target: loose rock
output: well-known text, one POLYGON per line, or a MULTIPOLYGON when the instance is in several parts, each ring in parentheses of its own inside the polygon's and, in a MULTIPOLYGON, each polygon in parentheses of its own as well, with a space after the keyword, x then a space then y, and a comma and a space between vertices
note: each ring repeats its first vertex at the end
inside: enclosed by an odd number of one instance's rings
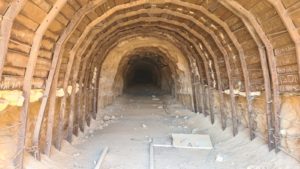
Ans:
POLYGON ((103 121, 108 121, 112 118, 110 116, 106 115, 105 115, 103 119, 105 120, 103 121))
POLYGON ((224 160, 224 159, 223 155, 219 154, 216 156, 216 161, 219 162, 223 162, 224 160))

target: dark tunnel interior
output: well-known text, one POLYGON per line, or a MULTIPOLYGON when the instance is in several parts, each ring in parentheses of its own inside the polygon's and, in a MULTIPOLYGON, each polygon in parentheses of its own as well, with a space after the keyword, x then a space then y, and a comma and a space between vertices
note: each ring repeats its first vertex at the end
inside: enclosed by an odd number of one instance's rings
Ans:
POLYGON ((128 87, 136 85, 151 85, 155 86, 158 85, 158 80, 159 72, 158 68, 156 64, 146 60, 147 59, 142 59, 138 60, 135 60, 134 63, 132 63, 131 67, 128 73, 127 72, 128 83, 127 81, 128 87))
POLYGON ((123 73, 125 83, 124 92, 126 93, 142 95, 161 94, 170 93, 172 86, 171 88, 172 83, 170 78, 171 74, 169 67, 164 64, 165 60, 161 56, 154 53, 149 52, 145 52, 132 56, 129 60, 123 73))

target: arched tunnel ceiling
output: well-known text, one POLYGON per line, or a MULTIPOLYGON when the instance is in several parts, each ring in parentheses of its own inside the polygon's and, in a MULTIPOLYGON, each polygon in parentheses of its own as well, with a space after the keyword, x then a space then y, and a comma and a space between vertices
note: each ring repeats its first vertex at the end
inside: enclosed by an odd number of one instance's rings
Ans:
MULTIPOLYGON (((300 23, 299 16, 300 2, 296 0, 156 0, 56 0, 5 0, 0 2, 1 27, 0 32, 0 90, 13 89, 22 90, 24 98, 21 113, 21 119, 26 119, 30 97, 30 91, 34 88, 43 89, 44 93, 40 110, 40 114, 44 113, 51 90, 62 89, 65 93, 69 85, 73 86, 79 83, 79 89, 83 88, 100 76, 102 65, 109 54, 113 52, 117 46, 130 40, 137 40, 143 38, 156 38, 169 43, 182 52, 182 57, 187 61, 190 72, 192 88, 197 84, 202 84, 208 89, 217 89, 221 93, 229 93, 233 114, 235 114, 235 95, 242 92, 247 98, 247 111, 252 112, 252 96, 253 92, 262 92, 266 100, 265 113, 278 115, 280 107, 280 95, 288 93, 298 93, 300 89, 299 77, 300 73, 300 23)), ((279 123, 277 118, 268 117, 268 126, 275 127, 275 135, 279 133, 279 123)), ((275 136, 269 133, 269 146, 273 148, 276 143, 275 136)), ((42 123, 42 119, 38 119, 38 125, 42 123)), ((148 47, 153 47, 150 40, 148 47)))
MULTIPOLYGON (((108 1, 98 7, 93 11, 91 12, 87 10, 92 10, 92 7, 88 6, 89 5, 85 6, 83 2, 81 2, 81 5, 83 5, 82 10, 86 9, 87 16, 83 17, 83 22, 78 25, 78 27, 69 40, 75 42, 74 40, 80 31, 80 27, 82 32, 83 28, 85 27, 81 25, 87 24, 87 22, 91 22, 92 18, 96 18, 101 15, 95 13, 101 11, 106 15, 104 15, 100 17, 105 18, 105 16, 114 15, 122 15, 118 17, 124 18, 125 22, 128 20, 135 18, 130 18, 130 15, 138 17, 137 14, 139 12, 142 14, 147 15, 150 13, 147 10, 147 9, 154 13, 155 13, 160 17, 170 19, 172 18, 171 14, 169 17, 167 14, 163 14, 165 11, 166 13, 168 9, 170 9, 169 13, 171 13, 175 15, 176 16, 191 15, 191 17, 188 19, 192 19, 198 18, 204 22, 204 24, 208 25, 207 27, 211 29, 217 29, 216 31, 220 31, 221 35, 218 35, 226 39, 227 39, 227 43, 232 45, 232 41, 230 41, 222 27, 225 23, 221 24, 221 25, 217 22, 212 20, 222 21, 221 22, 223 21, 217 17, 222 9, 230 14, 226 14, 228 15, 232 15, 230 19, 226 21, 231 24, 235 22, 239 22, 241 23, 237 24, 236 28, 232 27, 231 30, 237 29, 237 30, 239 34, 237 35, 244 35, 241 33, 247 34, 247 30, 245 30, 245 27, 239 18, 232 13, 228 11, 230 11, 231 10, 225 8, 229 5, 222 5, 212 1, 213 2, 197 2, 201 4, 200 7, 194 4, 192 6, 190 3, 178 1, 170 1, 172 2, 164 1, 155 1, 151 2, 145 1, 139 1, 132 3, 126 3, 121 5, 122 2, 119 2, 120 4, 108 1), (134 11, 143 8, 146 10, 140 12, 140 11, 134 11), (212 11, 216 12, 216 16, 214 16, 212 11), (155 9, 160 9, 158 8, 163 9, 160 11, 155 9), (126 16, 123 16, 124 13, 126 13, 126 16), (218 30, 218 26, 220 27, 220 30, 218 30), (239 29, 244 29, 240 31, 239 30, 239 29), (107 12, 105 14, 105 11, 109 11, 107 12), (205 11, 205 13, 202 12, 205 11)), ((32 7, 38 7, 43 9, 42 7, 46 6, 45 4, 38 6, 40 4, 36 4, 32 3, 33 4, 25 4, 25 9, 22 10, 21 13, 23 12, 25 13, 24 15, 29 17, 27 18, 34 18, 34 16, 27 16, 31 14, 27 13, 26 14, 26 9, 32 7)), ((57 20, 54 20, 55 24, 59 24, 58 20, 59 21, 62 22, 62 16, 66 16, 66 12, 64 13, 65 8, 69 7, 69 11, 72 6, 72 4, 66 3, 66 7, 61 10, 62 13, 58 13, 57 20)), ((251 48, 256 48, 254 41, 251 38, 249 32, 247 36, 249 40, 244 40, 244 42, 248 47, 254 46, 251 48), (253 44, 251 45, 248 44, 253 44)), ((256 6, 254 7, 258 6, 257 8, 260 6, 264 7, 267 9, 271 7, 269 3, 267 2, 263 2, 256 6)), ((254 57, 254 56, 258 57, 258 52, 249 51, 253 53, 246 54, 246 56, 251 56, 252 61, 254 57)), ((240 67, 242 66, 238 65, 237 64, 237 68, 233 69, 238 73, 242 72, 240 67)), ((194 23, 193 23, 189 20, 188 23, 191 24, 189 27, 195 27, 198 25, 194 23)), ((36 77, 42 78, 46 73, 48 71, 44 71, 41 75, 37 75, 36 77)), ((50 23, 49 32, 54 32, 54 31, 50 29, 52 28, 50 23)), ((233 55, 238 55, 237 51, 233 51, 233 55)), ((105 24, 102 23, 108 24, 104 21, 100 24, 99 28, 100 26, 105 24)), ((112 24, 112 27, 118 23, 118 21, 117 21, 112 24)), ((111 24, 111 18, 110 17, 105 20, 109 20, 111 24)), ((280 30, 284 28, 284 26, 282 23, 280 30)), ((18 70, 18 73, 21 74, 21 70, 18 70)), ((101 1, 99 1, 99 4, 104 3, 101 1)), ((243 3, 244 2, 239 2, 242 4, 240 4, 242 7, 243 3)), ((173 19, 180 20, 180 18, 179 18, 175 18, 173 19)), ((291 38, 285 38, 288 39, 291 41, 291 38)), ((274 12, 275 8, 271 10, 274 12)), ((38 19, 33 20, 37 22, 38 19)), ((245 72, 247 75, 246 71, 243 71, 245 75, 245 72)), ((275 16, 278 17, 280 20, 280 16, 275 16)), ((50 52, 49 51, 48 55, 52 53, 50 52)), ((94 4, 97 4, 96 0, 94 4)), ((258 69, 254 71, 258 72, 258 69)), ((254 12, 256 10, 253 10, 253 14, 254 12)), ((42 18, 39 20, 42 21, 42 18)), ((221 2, 222 4, 225 2, 221 2)), ((238 36, 236 37, 240 37, 242 36, 238 36)), ((234 49, 234 47, 230 47, 232 48, 234 49)), ((250 75, 251 77, 251 73, 249 73, 250 75)), ((256 75, 257 77, 257 72, 256 74, 254 73, 256 75)), ((241 80, 241 76, 240 74, 240 78, 241 80)), ((275 32, 275 30, 272 31, 275 32)), ((43 38, 46 39, 46 37, 43 38)), ((49 40, 48 37, 47 40, 49 40)), ((262 83, 261 80, 260 83, 262 83)), ((277 14, 272 14, 275 15, 277 14)), ((286 36, 288 35, 283 35, 286 36)), ((41 46, 44 47, 46 46, 41 46)), ((289 85, 291 84, 286 84, 289 85)))
POLYGON ((179 84, 178 93, 187 94, 191 93, 191 80, 189 75, 191 74, 189 68, 188 59, 184 57, 182 52, 170 42, 160 39, 162 38, 148 37, 142 37, 138 38, 132 38, 123 43, 119 43, 107 56, 104 61, 101 68, 99 84, 100 91, 102 91, 103 95, 113 93, 112 86, 113 79, 119 74, 120 77, 122 74, 116 72, 123 72, 122 70, 126 62, 122 62, 125 58, 132 57, 131 53, 137 49, 143 48, 147 48, 147 46, 153 47, 158 49, 165 54, 163 56, 169 61, 168 65, 173 65, 176 69, 173 68, 173 73, 175 77, 175 73, 177 78, 179 80, 179 84))
MULTIPOLYGON (((285 20, 281 20, 281 15, 276 12, 283 8, 279 8, 289 3, 280 4, 266 1, 258 3, 250 3, 246 5, 243 1, 229 2, 221 1, 185 2, 177 1, 138 1, 130 2, 92 1, 88 3, 82 2, 70 2, 50 3, 44 2, 40 4, 28 1, 24 5, 16 19, 16 23, 12 25, 12 39, 9 44, 13 50, 16 45, 12 42, 25 42, 24 46, 30 46, 34 36, 30 37, 30 34, 21 36, 17 34, 17 30, 26 21, 32 20, 31 24, 26 24, 29 30, 37 30, 39 22, 43 22, 43 16, 36 17, 34 12, 29 13, 29 9, 39 12, 47 13, 51 13, 51 6, 61 6, 61 10, 57 12, 57 16, 53 16, 53 20, 46 29, 41 45, 39 57, 35 73, 33 77, 39 86, 43 85, 43 80, 47 77, 50 67, 50 63, 51 56, 55 42, 59 36, 66 45, 65 54, 72 48, 72 53, 75 53, 80 44, 88 42, 84 37, 92 30, 96 31, 105 27, 109 30, 119 25, 133 22, 144 17, 154 20, 161 20, 165 23, 173 21, 182 24, 176 24, 178 31, 188 28, 185 32, 189 32, 197 31, 205 37, 212 37, 208 41, 212 43, 217 43, 215 39, 219 39, 219 50, 222 52, 224 58, 227 54, 232 71, 232 77, 234 82, 239 82, 248 86, 250 92, 252 86, 262 86, 263 80, 259 55, 262 55, 259 50, 262 44, 258 45, 251 35, 255 30, 248 28, 245 23, 250 17, 240 10, 239 7, 244 9, 252 17, 257 18, 259 24, 261 25, 260 30, 264 30, 269 43, 277 53, 283 50, 291 51, 289 55, 289 59, 273 59, 275 63, 280 69, 277 76, 281 91, 293 91, 298 90, 297 68, 297 58, 293 53, 293 49, 299 49, 292 46, 294 37, 288 25, 285 20), (279 26, 269 28, 267 18, 259 18, 259 14, 264 10, 268 10, 273 20, 280 20, 275 24, 279 26), (80 22, 79 24, 68 24, 68 20, 76 22, 76 20, 80 22), (281 38, 283 44, 279 44, 277 38, 281 38), (63 22, 69 29, 63 29, 63 22), (287 73, 290 74, 289 79, 285 79, 287 73), (285 68, 286 63, 290 66, 289 69, 285 68), (204 33, 206 28, 211 32, 204 33), (250 11, 246 10, 253 5, 250 11), (72 18, 70 12, 76 17, 72 18), (279 37, 271 38, 279 34, 279 37), (14 35, 14 28, 17 29, 14 35), (60 28, 60 31, 54 29, 60 28), (79 32, 83 32, 82 36, 79 32), (64 37, 69 37, 68 40, 64 37)), ((29 52, 29 48, 22 48, 22 53, 13 53, 7 57, 4 68, 4 78, 7 75, 17 75, 16 80, 25 72, 25 64, 21 63, 10 63, 11 59, 16 55, 21 55, 29 52)), ((65 60, 63 58, 63 66, 68 60, 68 53, 65 60)), ((7 8, 7 14, 11 11, 7 8)), ((18 86, 22 86, 19 81, 18 86)), ((12 3, 12 7, 16 8, 12 3)), ((23 5, 20 3, 16 5, 23 5)))

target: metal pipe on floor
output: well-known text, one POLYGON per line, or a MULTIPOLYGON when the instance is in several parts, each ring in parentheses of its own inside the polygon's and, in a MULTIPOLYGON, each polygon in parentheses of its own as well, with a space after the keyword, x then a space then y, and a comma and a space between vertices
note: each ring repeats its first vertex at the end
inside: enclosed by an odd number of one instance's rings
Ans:
POLYGON ((108 151, 108 147, 105 147, 102 152, 95 167, 93 168, 96 169, 100 169, 100 168, 105 157, 108 151))

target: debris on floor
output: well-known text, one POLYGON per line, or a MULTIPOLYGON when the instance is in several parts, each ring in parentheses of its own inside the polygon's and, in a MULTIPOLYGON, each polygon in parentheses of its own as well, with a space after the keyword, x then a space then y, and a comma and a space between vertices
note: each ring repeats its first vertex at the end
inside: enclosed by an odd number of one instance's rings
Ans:
POLYGON ((217 154, 216 158, 216 162, 223 162, 224 160, 224 158, 222 154, 217 154))
POLYGON ((146 124, 142 124, 142 128, 147 128, 147 125, 146 124))
POLYGON ((174 147, 179 148, 187 148, 204 149, 212 149, 213 147, 211 143, 210 137, 209 135, 191 134, 174 134, 173 132, 172 136, 173 144, 174 147))
MULTIPOLYGON (((42 163, 35 161, 35 167, 29 169, 93 169, 99 157, 99 151, 96 147, 103 148, 107 146, 110 150, 102 164, 101 169, 147 169, 149 166, 149 143, 153 137, 154 144, 165 145, 167 147, 154 147, 154 169, 300 169, 299 163, 282 152, 276 153, 269 151, 263 140, 257 138, 251 142, 248 138, 248 129, 239 129, 239 136, 233 137, 230 125, 226 131, 221 130, 220 122, 216 120, 215 124, 211 125, 209 119, 202 114, 195 114, 176 103, 169 97, 162 97, 155 107, 152 106, 153 101, 151 95, 147 97, 122 96, 112 105, 107 107, 97 114, 97 119, 92 121, 90 127, 85 126, 85 132, 74 138, 72 145, 66 142, 61 152, 54 149, 50 158, 42 163), (164 110, 156 107, 164 102, 168 103, 167 108, 170 113, 166 114, 164 110), (205 147, 211 149, 196 149, 190 147, 205 147), (188 147, 186 148, 174 148, 174 146, 179 147, 188 147), (103 120, 106 114, 107 121, 103 120), (94 131, 92 137, 90 131, 94 131)), ((30 166, 33 166, 31 158, 30 166)))
POLYGON ((103 119, 105 120, 103 121, 108 121, 112 118, 110 116, 106 115, 105 115, 103 119))

